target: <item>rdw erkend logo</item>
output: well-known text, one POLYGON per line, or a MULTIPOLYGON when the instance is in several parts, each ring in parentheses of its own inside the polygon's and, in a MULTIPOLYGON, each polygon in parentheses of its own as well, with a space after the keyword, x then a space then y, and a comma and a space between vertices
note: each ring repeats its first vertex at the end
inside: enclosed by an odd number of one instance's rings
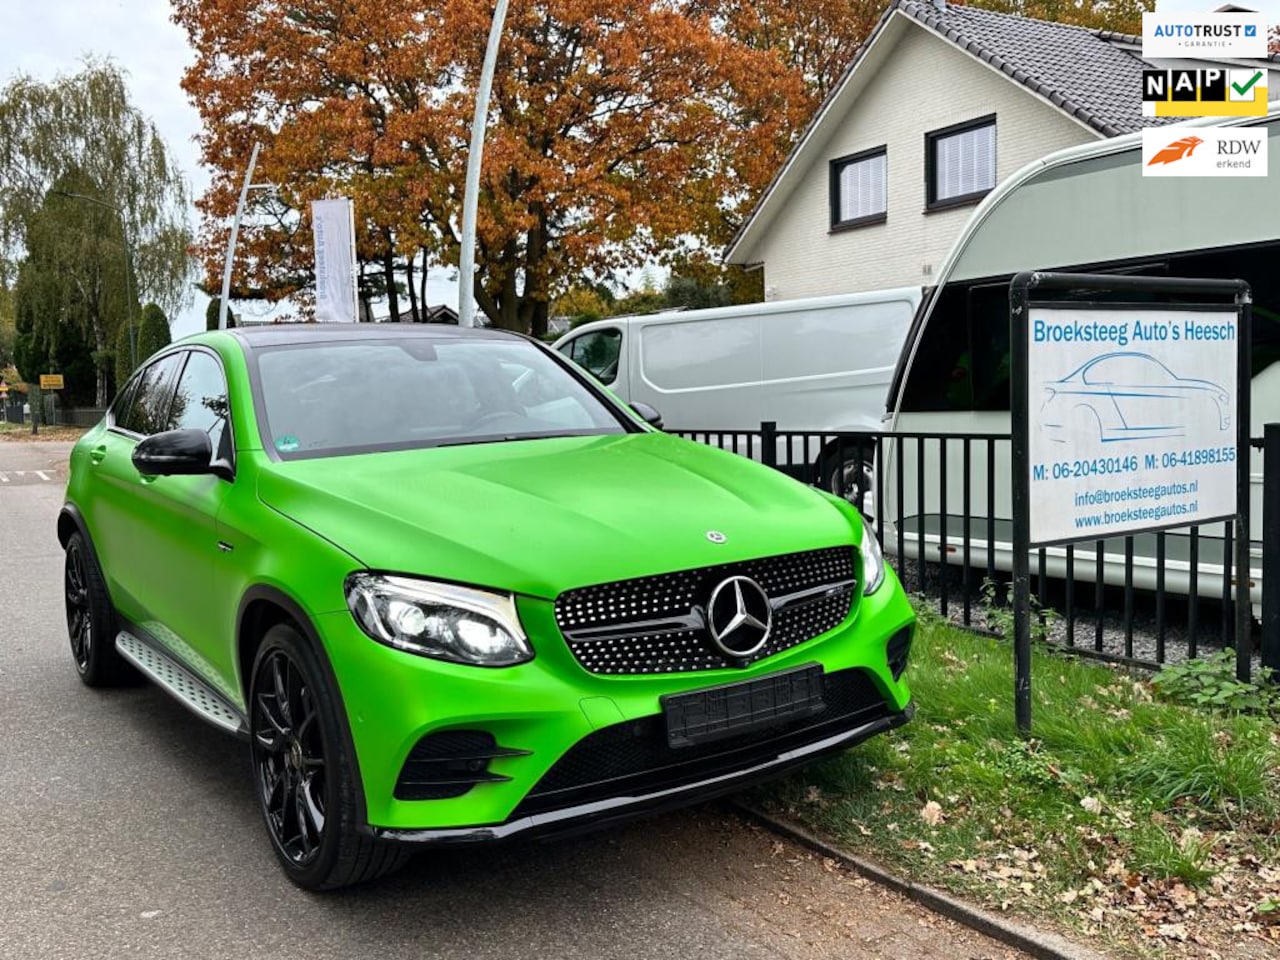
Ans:
POLYGON ((1159 151, 1147 162, 1147 166, 1172 163, 1182 160, 1193 155, 1196 148, 1204 142, 1201 138, 1194 136, 1187 136, 1171 143, 1159 151))
POLYGON ((1235 127, 1196 127, 1193 131, 1183 127, 1156 127, 1143 130, 1143 176, 1166 177, 1264 177, 1268 171, 1268 135, 1265 128, 1235 127))

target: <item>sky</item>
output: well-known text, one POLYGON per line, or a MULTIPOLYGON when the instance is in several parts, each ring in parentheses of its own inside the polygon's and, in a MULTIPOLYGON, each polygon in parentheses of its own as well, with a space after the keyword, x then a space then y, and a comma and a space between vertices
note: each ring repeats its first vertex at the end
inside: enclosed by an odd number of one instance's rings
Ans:
MULTIPOLYGON (((209 182, 209 173, 201 166, 195 138, 200 130, 200 117, 180 87, 181 74, 194 57, 183 32, 170 21, 169 0, 0 0, 0 84, 21 72, 40 80, 50 80, 60 73, 74 73, 86 55, 112 59, 127 71, 133 104, 154 121, 189 183, 193 197, 202 194, 209 182)), ((192 305, 172 321, 175 337, 203 329, 206 298, 195 290, 192 305)), ((428 301, 457 307, 457 288, 439 275, 429 278, 428 301)), ((1220 0, 1158 0, 1158 12, 1184 12, 1214 9, 1220 0)), ((1280 0, 1252 3, 1245 1, 1239 4, 1271 13, 1271 22, 1280 21, 1280 0)), ((260 307, 241 305, 248 312, 261 311, 260 307)), ((197 227, 195 210, 191 212, 192 228, 197 227)))
MULTIPOLYGON (((171 22, 169 0, 0 0, 0 85, 20 72, 46 82, 61 73, 75 73, 86 55, 112 59, 127 72, 132 103, 152 120, 187 178, 193 198, 202 194, 209 184, 210 174, 201 164, 195 139, 201 128, 200 117, 180 86, 183 71, 195 59, 184 32, 171 22)), ((203 330, 207 297, 195 290, 191 305, 172 321, 173 337, 203 330)), ((433 305, 443 303, 457 307, 456 287, 441 276, 428 276, 428 302, 433 305)), ((262 313, 260 305, 236 304, 236 312, 262 313)), ((191 229, 198 229, 197 213, 191 210, 191 229)))

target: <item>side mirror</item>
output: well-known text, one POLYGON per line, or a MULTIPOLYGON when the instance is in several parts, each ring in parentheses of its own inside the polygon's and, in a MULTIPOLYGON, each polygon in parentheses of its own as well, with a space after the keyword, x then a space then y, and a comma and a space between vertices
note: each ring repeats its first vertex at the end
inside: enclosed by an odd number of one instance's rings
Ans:
POLYGON ((663 427, 663 419, 659 411, 647 403, 638 401, 630 403, 630 408, 637 414, 647 423, 660 431, 663 427))
POLYGON ((210 438, 202 429, 181 429, 162 432, 143 439, 136 445, 131 458, 134 465, 143 476, 223 474, 224 468, 213 465, 213 453, 210 438))

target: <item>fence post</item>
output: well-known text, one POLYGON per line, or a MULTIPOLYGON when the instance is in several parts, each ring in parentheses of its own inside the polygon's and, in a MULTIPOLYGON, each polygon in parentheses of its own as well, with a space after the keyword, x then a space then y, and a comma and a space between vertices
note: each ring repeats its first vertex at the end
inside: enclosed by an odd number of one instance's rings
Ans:
POLYGON ((761 423, 762 463, 770 467, 777 468, 777 454, 776 437, 777 425, 776 421, 765 421, 761 423))
MULTIPOLYGON (((1280 671, 1280 501, 1280 427, 1280 423, 1267 423, 1264 428, 1263 468, 1262 581, 1261 648, 1262 665, 1280 671)), ((1247 580, 1247 570, 1237 574, 1247 580)))

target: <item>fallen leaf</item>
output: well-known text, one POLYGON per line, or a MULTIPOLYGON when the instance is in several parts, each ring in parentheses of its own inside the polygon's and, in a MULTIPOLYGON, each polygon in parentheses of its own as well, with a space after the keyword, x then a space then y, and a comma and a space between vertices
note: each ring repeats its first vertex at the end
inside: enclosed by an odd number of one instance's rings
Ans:
POLYGON ((945 819, 945 815, 940 804, 935 801, 929 800, 920 811, 921 818, 930 826, 936 826, 942 823, 945 819))
POLYGON ((1101 813, 1102 809, 1102 804, 1100 800, 1092 796, 1086 796, 1080 800, 1080 806, 1086 811, 1092 814, 1097 815, 1101 813))

